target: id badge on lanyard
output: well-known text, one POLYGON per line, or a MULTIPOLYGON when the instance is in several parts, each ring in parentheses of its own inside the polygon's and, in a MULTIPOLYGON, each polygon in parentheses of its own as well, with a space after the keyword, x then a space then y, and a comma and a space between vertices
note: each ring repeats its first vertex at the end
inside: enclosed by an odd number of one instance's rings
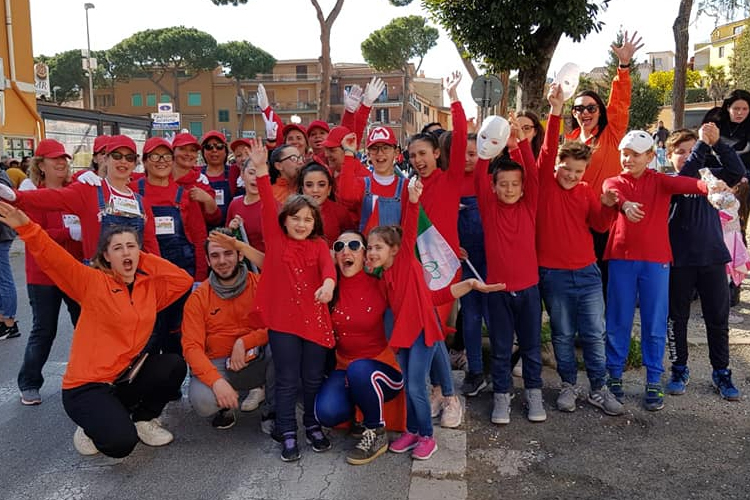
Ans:
POLYGON ((110 205, 115 214, 133 217, 143 217, 137 199, 127 198, 113 194, 110 197, 110 205))

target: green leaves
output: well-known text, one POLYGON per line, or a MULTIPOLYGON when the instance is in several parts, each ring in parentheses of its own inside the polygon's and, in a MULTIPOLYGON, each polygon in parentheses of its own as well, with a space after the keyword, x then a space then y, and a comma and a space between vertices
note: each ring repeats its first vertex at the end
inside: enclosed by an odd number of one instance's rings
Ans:
POLYGON ((745 27, 741 35, 736 39, 735 46, 731 62, 731 70, 732 76, 735 82, 735 87, 742 89, 750 89, 750 23, 745 25, 745 27))
POLYGON ((426 24, 426 19, 419 16, 407 16, 394 19, 387 25, 380 29, 373 32, 361 45, 362 53, 365 61, 379 71, 390 71, 403 69, 411 59, 416 58, 420 59, 417 69, 426 53, 436 45, 439 34, 437 29, 426 24))
POLYGON ((56 103, 62 103, 78 99, 80 96, 81 89, 88 85, 87 75, 82 66, 82 56, 80 50, 70 50, 55 55, 51 57, 40 56, 36 58, 36 62, 44 62, 49 66, 50 88, 60 87, 54 94, 57 98, 56 103))
POLYGON ((219 62, 227 70, 227 76, 237 80, 247 79, 251 79, 260 73, 271 73, 277 60, 270 54, 246 41, 231 41, 218 46, 216 54, 219 62))

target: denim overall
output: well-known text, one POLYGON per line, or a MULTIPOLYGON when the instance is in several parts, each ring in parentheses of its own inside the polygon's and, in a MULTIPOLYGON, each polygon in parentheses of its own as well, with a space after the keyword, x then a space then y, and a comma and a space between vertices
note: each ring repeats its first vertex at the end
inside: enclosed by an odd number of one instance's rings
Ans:
MULTIPOLYGON (((215 226, 208 227, 209 231, 215 227, 223 227, 225 223, 228 207, 232 199, 229 180, 229 166, 225 164, 224 171, 224 179, 217 181, 209 181, 209 185, 217 192, 221 191, 223 194, 223 203, 217 203, 221 211, 222 215, 220 223, 215 226)), ((202 167, 202 173, 206 174, 207 167, 202 167)))
MULTIPOLYGON (((401 221, 401 194, 405 178, 397 175, 397 183, 395 196, 388 198, 380 196, 377 198, 378 216, 378 223, 375 225, 400 225, 401 221)), ((373 212, 373 195, 371 191, 372 178, 368 177, 364 177, 365 193, 363 201, 359 230, 363 233, 373 212)))
POLYGON ((138 233, 142 242, 143 238, 145 223, 145 213, 143 205, 142 198, 138 193, 133 193, 138 205, 142 216, 126 216, 111 214, 106 212, 107 203, 105 203, 103 189, 101 185, 97 187, 98 205, 101 216, 100 225, 100 237, 107 228, 115 226, 125 226, 134 228, 138 233))

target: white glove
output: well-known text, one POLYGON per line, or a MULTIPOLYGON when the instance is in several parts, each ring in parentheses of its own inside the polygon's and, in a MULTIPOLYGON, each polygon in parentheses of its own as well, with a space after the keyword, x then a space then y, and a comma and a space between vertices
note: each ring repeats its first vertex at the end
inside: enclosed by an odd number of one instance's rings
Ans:
POLYGON ((362 100, 362 104, 368 107, 372 107, 372 106, 375 101, 382 93, 386 86, 382 79, 377 77, 373 77, 371 81, 366 85, 365 92, 362 100))
POLYGON ((360 105, 361 100, 363 92, 362 88, 358 85, 355 84, 351 86, 349 91, 344 90, 344 103, 346 111, 353 113, 357 110, 360 105))
POLYGON ((209 181, 206 175, 202 173, 198 176, 197 182, 207 185, 210 185, 209 181))
POLYGON ((82 241, 81 227, 80 224, 75 224, 68 227, 71 239, 75 241, 82 241))
POLYGON ((0 184, 0 198, 7 201, 12 202, 16 200, 16 195, 12 189, 4 184, 0 184))
POLYGON ((479 158, 484 159, 492 159, 501 153, 507 142, 510 135, 510 125, 506 119, 495 115, 492 115, 485 118, 477 135, 477 153, 479 158))
POLYGON ((245 186, 244 180, 243 180, 242 176, 239 176, 236 181, 236 186, 239 188, 244 188, 245 186))
POLYGON ((257 97, 257 101, 259 108, 263 111, 270 106, 266 91, 263 85, 259 83, 256 95, 257 97))
POLYGON ((102 182, 100 177, 94 172, 89 170, 85 172, 77 178, 78 182, 92 186, 101 186, 102 182))
POLYGON ((277 137, 278 131, 278 124, 274 120, 274 115, 272 110, 269 114, 269 118, 266 118, 265 113, 260 113, 265 125, 266 135, 266 139, 271 142, 275 141, 277 137))

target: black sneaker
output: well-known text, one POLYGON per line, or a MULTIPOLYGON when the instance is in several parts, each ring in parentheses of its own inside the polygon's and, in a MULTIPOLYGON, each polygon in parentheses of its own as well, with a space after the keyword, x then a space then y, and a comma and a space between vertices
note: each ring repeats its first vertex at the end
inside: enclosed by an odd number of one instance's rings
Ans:
POLYGON ((329 440, 325 435, 322 430, 320 426, 315 426, 306 430, 306 440, 307 444, 311 445, 313 450, 316 452, 324 452, 332 448, 332 446, 329 440))
POLYGON ((223 430, 228 429, 232 427, 236 424, 236 419, 235 415, 233 411, 229 409, 221 409, 215 415, 212 420, 211 425, 215 428, 223 430))
POLYGON ((468 396, 476 396, 488 385, 483 373, 467 373, 464 380, 462 387, 462 391, 463 395, 468 396))
POLYGON ((21 335, 18 327, 18 323, 14 322, 13 326, 9 327, 3 323, 0 323, 0 340, 15 338, 21 335))
POLYGON ((281 457, 282 461, 291 462, 296 461, 300 459, 300 454, 298 449, 296 436, 293 434, 285 434, 283 438, 282 447, 281 457))

